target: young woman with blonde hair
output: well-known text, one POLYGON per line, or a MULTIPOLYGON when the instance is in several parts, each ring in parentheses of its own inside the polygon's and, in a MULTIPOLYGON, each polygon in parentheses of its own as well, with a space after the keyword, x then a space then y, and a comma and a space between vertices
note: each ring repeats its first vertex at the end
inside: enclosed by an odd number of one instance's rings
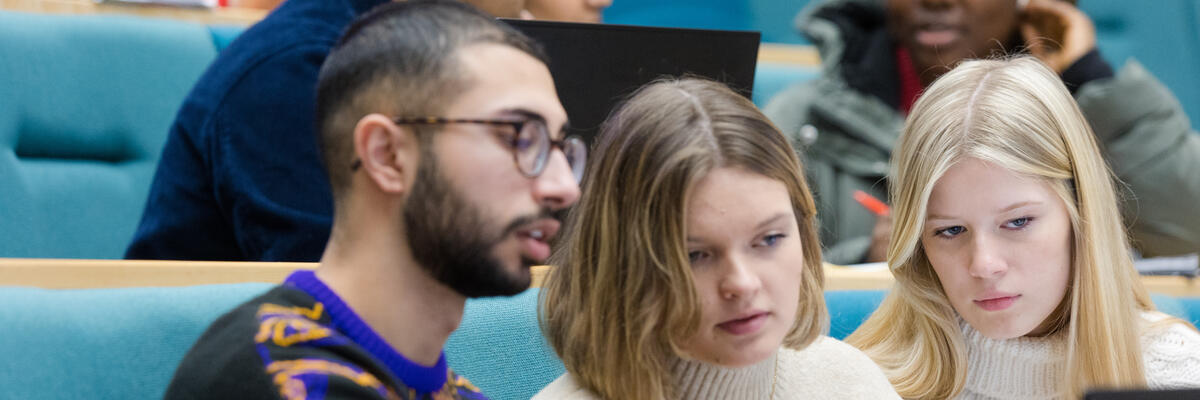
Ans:
POLYGON ((1156 312, 1132 264, 1111 175, 1088 123, 1057 76, 1033 57, 966 62, 939 78, 916 102, 892 159, 891 192, 894 233, 886 256, 897 283, 882 304, 847 342, 863 350, 880 365, 902 397, 928 399, 1077 398, 1090 388, 1165 387, 1200 386, 1200 334, 1186 322, 1156 312))
POLYGON ((789 399, 796 398, 877 399, 898 398, 877 366, 854 348, 824 335, 829 321, 824 302, 822 264, 814 224, 814 205, 797 157, 782 134, 749 101, 719 83, 691 78, 656 82, 640 89, 603 124, 586 177, 581 201, 570 214, 541 294, 541 320, 545 334, 568 370, 534 399, 789 399))

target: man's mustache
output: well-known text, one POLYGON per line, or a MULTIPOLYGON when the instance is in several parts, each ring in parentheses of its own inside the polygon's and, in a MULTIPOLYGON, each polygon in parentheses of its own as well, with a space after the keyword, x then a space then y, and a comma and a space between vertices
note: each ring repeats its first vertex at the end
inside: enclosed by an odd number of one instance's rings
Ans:
POLYGON ((525 226, 533 223, 539 220, 546 219, 553 219, 561 223, 564 219, 567 209, 565 208, 558 211, 554 211, 547 207, 543 207, 535 214, 531 214, 518 217, 511 221, 503 231, 501 237, 504 237, 515 232, 525 226))

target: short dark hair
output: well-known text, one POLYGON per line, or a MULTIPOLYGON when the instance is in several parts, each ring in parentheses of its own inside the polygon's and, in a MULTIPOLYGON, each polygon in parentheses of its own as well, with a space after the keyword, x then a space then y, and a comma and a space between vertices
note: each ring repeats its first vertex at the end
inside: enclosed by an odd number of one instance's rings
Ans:
POLYGON ((458 49, 471 44, 490 43, 505 45, 522 51, 547 64, 548 60, 540 46, 525 35, 468 4, 450 0, 415 0, 403 2, 391 2, 377 7, 353 21, 325 60, 318 77, 315 114, 318 142, 336 203, 349 185, 354 149, 351 132, 360 118, 373 112, 394 116, 425 116, 440 113, 457 94, 470 85, 471 78, 462 73, 455 55, 458 49))

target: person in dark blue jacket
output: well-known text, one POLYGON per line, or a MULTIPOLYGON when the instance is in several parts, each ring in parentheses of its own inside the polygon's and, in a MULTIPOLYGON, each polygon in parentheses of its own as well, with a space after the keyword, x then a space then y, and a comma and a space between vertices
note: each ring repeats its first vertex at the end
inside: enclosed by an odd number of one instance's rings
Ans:
MULTIPOLYGON (((148 197, 144 214, 125 256, 132 259, 222 260, 234 261, 317 261, 329 237, 332 209, 329 182, 322 168, 316 141, 313 112, 318 69, 344 29, 353 19, 387 0, 288 0, 237 38, 212 63, 185 100, 169 133, 148 197)), ((467 0, 471 4, 494 16, 516 17, 521 14, 525 0, 467 0)))

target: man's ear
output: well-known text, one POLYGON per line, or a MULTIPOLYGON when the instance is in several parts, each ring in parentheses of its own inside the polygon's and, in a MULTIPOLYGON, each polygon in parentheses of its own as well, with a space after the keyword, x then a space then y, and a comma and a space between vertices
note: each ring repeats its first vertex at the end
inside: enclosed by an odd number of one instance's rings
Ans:
POLYGON ((354 142, 356 155, 362 162, 362 167, 379 189, 385 193, 398 194, 406 192, 414 179, 419 160, 419 141, 411 127, 398 125, 382 114, 370 114, 360 119, 354 128, 354 142))

